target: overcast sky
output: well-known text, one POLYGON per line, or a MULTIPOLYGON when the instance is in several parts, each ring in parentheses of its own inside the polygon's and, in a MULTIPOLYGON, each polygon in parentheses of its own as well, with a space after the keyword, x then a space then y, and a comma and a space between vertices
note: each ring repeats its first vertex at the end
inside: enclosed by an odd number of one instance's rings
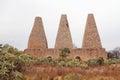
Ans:
POLYGON ((9 44, 13 46, 19 48, 17 49, 23 50, 28 47, 27 46, 28 40, 31 30, 33 26, 34 20, 35 17, 38 16, 42 17, 44 27, 48 41, 48 44, 49 48, 53 48, 54 46, 60 20, 61 14, 67 14, 67 16, 71 33, 73 39, 73 43, 78 47, 80 48, 82 45, 83 36, 84 32, 87 15, 90 13, 93 13, 96 21, 97 26, 101 40, 102 44, 102 46, 108 50, 114 49, 116 47, 120 46, 120 0, 0 0, 0 43, 3 44, 9 44))

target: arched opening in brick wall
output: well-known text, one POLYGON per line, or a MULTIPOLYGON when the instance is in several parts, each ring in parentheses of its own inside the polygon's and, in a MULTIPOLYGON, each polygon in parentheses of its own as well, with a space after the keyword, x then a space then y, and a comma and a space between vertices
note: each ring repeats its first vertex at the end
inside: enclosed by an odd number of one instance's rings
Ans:
POLYGON ((49 56, 46 58, 50 61, 49 62, 53 60, 54 59, 50 56, 49 56))
POLYGON ((76 56, 75 59, 77 61, 81 61, 81 58, 78 56, 76 56))

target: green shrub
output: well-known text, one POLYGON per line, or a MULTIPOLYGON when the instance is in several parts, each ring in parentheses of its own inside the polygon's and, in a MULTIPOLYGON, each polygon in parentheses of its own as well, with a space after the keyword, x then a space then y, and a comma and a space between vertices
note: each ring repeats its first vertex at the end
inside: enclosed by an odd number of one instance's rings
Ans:
POLYGON ((32 60, 32 57, 24 53, 13 47, 8 45, 4 45, 0 51, 0 80, 23 80, 24 78, 23 74, 21 72, 24 70, 22 69, 28 66, 35 61, 32 60))
POLYGON ((71 67, 75 66, 75 62, 73 61, 70 61, 66 62, 66 64, 67 67, 71 67))
POLYGON ((100 65, 104 64, 104 59, 101 57, 100 56, 97 60, 97 63, 100 65))
POLYGON ((82 78, 81 74, 78 74, 71 73, 67 74, 64 78, 64 80, 82 80, 82 78))
POLYGON ((101 57, 97 58, 99 59, 90 59, 87 61, 88 65, 90 65, 95 66, 104 64, 104 59, 101 57))
POLYGON ((80 62, 77 66, 82 68, 86 68, 87 69, 88 68, 88 64, 84 62, 80 62))
POLYGON ((88 65, 97 66, 98 65, 97 60, 98 59, 90 59, 87 61, 88 65))
POLYGON ((63 50, 62 48, 60 55, 59 56, 63 59, 64 59, 68 56, 70 52, 69 48, 64 48, 63 50))
POLYGON ((66 66, 66 63, 63 61, 62 61, 58 63, 58 66, 62 67, 66 66))
POLYGON ((104 63, 107 64, 112 65, 110 64, 115 64, 120 63, 120 59, 107 59, 109 60, 105 60, 104 63))
POLYGON ((49 58, 40 58, 36 59, 35 65, 36 64, 40 65, 43 64, 53 64, 54 60, 53 62, 53 59, 49 58))

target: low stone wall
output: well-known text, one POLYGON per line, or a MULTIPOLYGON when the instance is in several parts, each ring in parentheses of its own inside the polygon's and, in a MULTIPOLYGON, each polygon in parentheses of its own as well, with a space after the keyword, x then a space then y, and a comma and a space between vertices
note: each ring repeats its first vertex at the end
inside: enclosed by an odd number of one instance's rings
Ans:
MULTIPOLYGON (((70 55, 67 57, 74 59, 77 57, 80 57, 81 60, 85 61, 89 59, 94 58, 102 57, 106 59, 107 58, 107 54, 104 48, 98 49, 86 49, 78 48, 76 49, 71 49, 70 51, 70 55)), ((23 52, 34 55, 38 57, 49 57, 49 56, 53 58, 58 58, 61 51, 62 50, 56 49, 27 49, 23 52)))

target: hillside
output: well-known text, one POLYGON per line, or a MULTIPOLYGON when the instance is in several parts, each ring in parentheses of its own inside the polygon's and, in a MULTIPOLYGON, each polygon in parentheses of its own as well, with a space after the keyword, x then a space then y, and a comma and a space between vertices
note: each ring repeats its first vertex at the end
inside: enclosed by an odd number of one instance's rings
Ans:
POLYGON ((107 64, 97 65, 93 64, 95 65, 88 65, 88 67, 72 66, 66 67, 68 66, 55 66, 47 64, 38 65, 40 64, 31 65, 28 69, 27 67, 26 71, 24 73, 24 74, 27 79, 28 80, 119 80, 120 76, 119 77, 120 71, 120 63, 110 63, 112 64, 107 64))

